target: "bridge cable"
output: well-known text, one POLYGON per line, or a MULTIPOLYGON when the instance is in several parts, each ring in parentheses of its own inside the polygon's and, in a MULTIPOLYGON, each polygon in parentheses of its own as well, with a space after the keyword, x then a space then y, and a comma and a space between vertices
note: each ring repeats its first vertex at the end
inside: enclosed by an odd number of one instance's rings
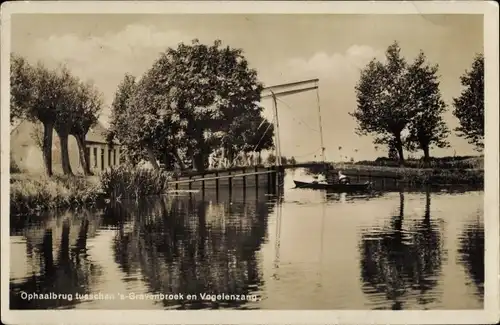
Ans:
MULTIPOLYGON (((306 127, 312 131, 316 132, 320 132, 320 131, 311 127, 301 118, 296 114, 292 114, 299 120, 300 120, 299 123, 302 122, 306 127)), ((286 108, 287 108, 293 113, 293 108, 286 102, 279 98, 277 98, 280 102, 284 104, 286 108)), ((292 117, 294 120, 296 119, 292 117)))

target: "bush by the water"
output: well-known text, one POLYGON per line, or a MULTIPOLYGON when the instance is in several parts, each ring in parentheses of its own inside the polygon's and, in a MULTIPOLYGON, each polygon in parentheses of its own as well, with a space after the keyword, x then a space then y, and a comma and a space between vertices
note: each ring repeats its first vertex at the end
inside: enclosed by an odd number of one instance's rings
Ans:
POLYGON ((107 197, 116 198, 137 198, 154 195, 164 194, 167 190, 169 181, 171 177, 170 173, 163 171, 159 171, 143 168, 134 168, 130 166, 117 166, 119 167, 109 169, 103 172, 101 176, 101 183, 102 189, 107 197))
POLYGON ((10 208, 12 213, 18 213, 31 212, 73 206, 87 205, 96 202, 103 195, 99 182, 87 178, 76 176, 54 176, 50 178, 42 175, 34 176, 36 175, 19 174, 17 175, 11 175, 10 198, 10 208))
POLYGON ((15 214, 35 212, 45 210, 94 204, 108 199, 129 198, 138 198, 153 195, 162 194, 166 192, 170 175, 165 172, 146 169, 137 169, 126 166, 105 170, 100 176, 89 177, 77 176, 53 176, 49 178, 44 175, 21 174, 11 174, 10 195, 10 205, 11 213, 15 214))

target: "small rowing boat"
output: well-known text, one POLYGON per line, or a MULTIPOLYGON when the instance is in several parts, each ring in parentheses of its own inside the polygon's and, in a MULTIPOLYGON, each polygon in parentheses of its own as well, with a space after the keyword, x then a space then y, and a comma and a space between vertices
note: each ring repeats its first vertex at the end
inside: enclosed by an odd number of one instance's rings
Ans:
POLYGON ((372 186, 371 182, 362 183, 346 184, 342 184, 338 183, 334 184, 330 184, 321 182, 306 182, 298 181, 294 180, 296 188, 304 188, 315 189, 328 190, 338 192, 360 192, 370 190, 372 186))

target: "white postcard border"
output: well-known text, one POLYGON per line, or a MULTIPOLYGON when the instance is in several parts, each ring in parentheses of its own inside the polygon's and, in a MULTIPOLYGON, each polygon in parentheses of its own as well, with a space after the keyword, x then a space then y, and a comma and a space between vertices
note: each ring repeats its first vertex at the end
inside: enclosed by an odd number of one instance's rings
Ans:
POLYGON ((162 2, 146 1, 129 2, 107 1, 17 1, 3 3, 1 9, 1 133, 1 213, 2 217, 1 276, 2 283, 1 300, 1 322, 20 324, 60 323, 87 324, 97 323, 118 324, 138 324, 142 323, 157 324, 255 324, 259 323, 316 324, 365 324, 461 324, 494 323, 499 320, 500 301, 499 296, 500 243, 499 206, 499 92, 498 3, 491 1, 424 1, 420 2, 360 1, 343 2, 324 1, 294 2, 276 1, 166 1, 162 2), (68 13, 165 14, 266 13, 311 14, 315 13, 348 14, 484 14, 485 96, 486 109, 484 218, 485 226, 485 263, 484 310, 464 311, 311 311, 306 310, 280 311, 206 311, 178 311, 104 310, 25 311, 9 310, 9 261, 10 257, 9 226, 9 157, 10 150, 9 101, 10 15, 21 13, 68 13))

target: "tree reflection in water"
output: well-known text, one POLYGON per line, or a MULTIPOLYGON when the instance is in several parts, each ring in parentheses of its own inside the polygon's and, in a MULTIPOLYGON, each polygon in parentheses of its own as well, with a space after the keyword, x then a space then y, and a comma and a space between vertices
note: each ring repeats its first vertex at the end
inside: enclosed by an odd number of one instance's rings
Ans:
POLYGON ((405 308, 403 302, 410 297, 415 298, 418 304, 424 306, 435 300, 430 292, 437 285, 437 276, 441 269, 443 253, 441 235, 431 220, 430 211, 431 197, 430 192, 426 193, 425 213, 420 221, 409 221, 406 230, 403 226, 404 216, 404 193, 400 192, 400 205, 398 215, 393 216, 389 225, 377 231, 371 230, 363 233, 360 245, 361 261, 361 277, 364 284, 362 289, 370 298, 380 302, 380 297, 385 295, 385 300, 391 303, 376 309, 389 309, 397 310, 405 308))
POLYGON ((484 247, 484 225, 481 219, 477 218, 473 223, 466 224, 460 239, 460 246, 458 252, 460 256, 460 260, 464 266, 471 279, 474 283, 477 289, 477 295, 483 302, 484 294, 484 258, 485 254, 484 247))
MULTIPOLYGON (((139 203, 124 203, 114 211, 110 208, 107 213, 123 213, 123 207, 127 212, 128 223, 121 223, 114 245, 114 249, 116 261, 127 275, 141 274, 151 293, 198 295, 198 299, 175 301, 165 299, 161 302, 167 308, 183 309, 220 308, 250 308, 245 301, 203 301, 200 297, 201 293, 218 294, 257 294, 262 284, 262 274, 258 267, 257 252, 267 236, 267 219, 270 211, 263 193, 252 198, 246 193, 243 200, 218 203, 215 194, 206 193, 203 197, 188 196, 182 197, 150 199, 139 203)), ((219 194, 219 198, 228 197, 219 194)))
POLYGON ((94 235, 99 226, 96 212, 83 211, 77 213, 65 212, 58 216, 53 217, 35 225, 26 225, 25 229, 16 228, 17 232, 23 235, 26 241, 28 259, 25 263, 30 267, 29 275, 19 281, 10 282, 10 303, 11 309, 40 309, 71 308, 79 302, 75 298, 77 293, 83 295, 91 292, 91 287, 93 280, 97 275, 98 267, 90 262, 87 258, 87 239, 94 235), (21 292, 29 294, 62 294, 59 299, 41 299, 27 300, 22 298, 21 292), (67 295, 72 295, 73 299, 69 300, 67 295))

